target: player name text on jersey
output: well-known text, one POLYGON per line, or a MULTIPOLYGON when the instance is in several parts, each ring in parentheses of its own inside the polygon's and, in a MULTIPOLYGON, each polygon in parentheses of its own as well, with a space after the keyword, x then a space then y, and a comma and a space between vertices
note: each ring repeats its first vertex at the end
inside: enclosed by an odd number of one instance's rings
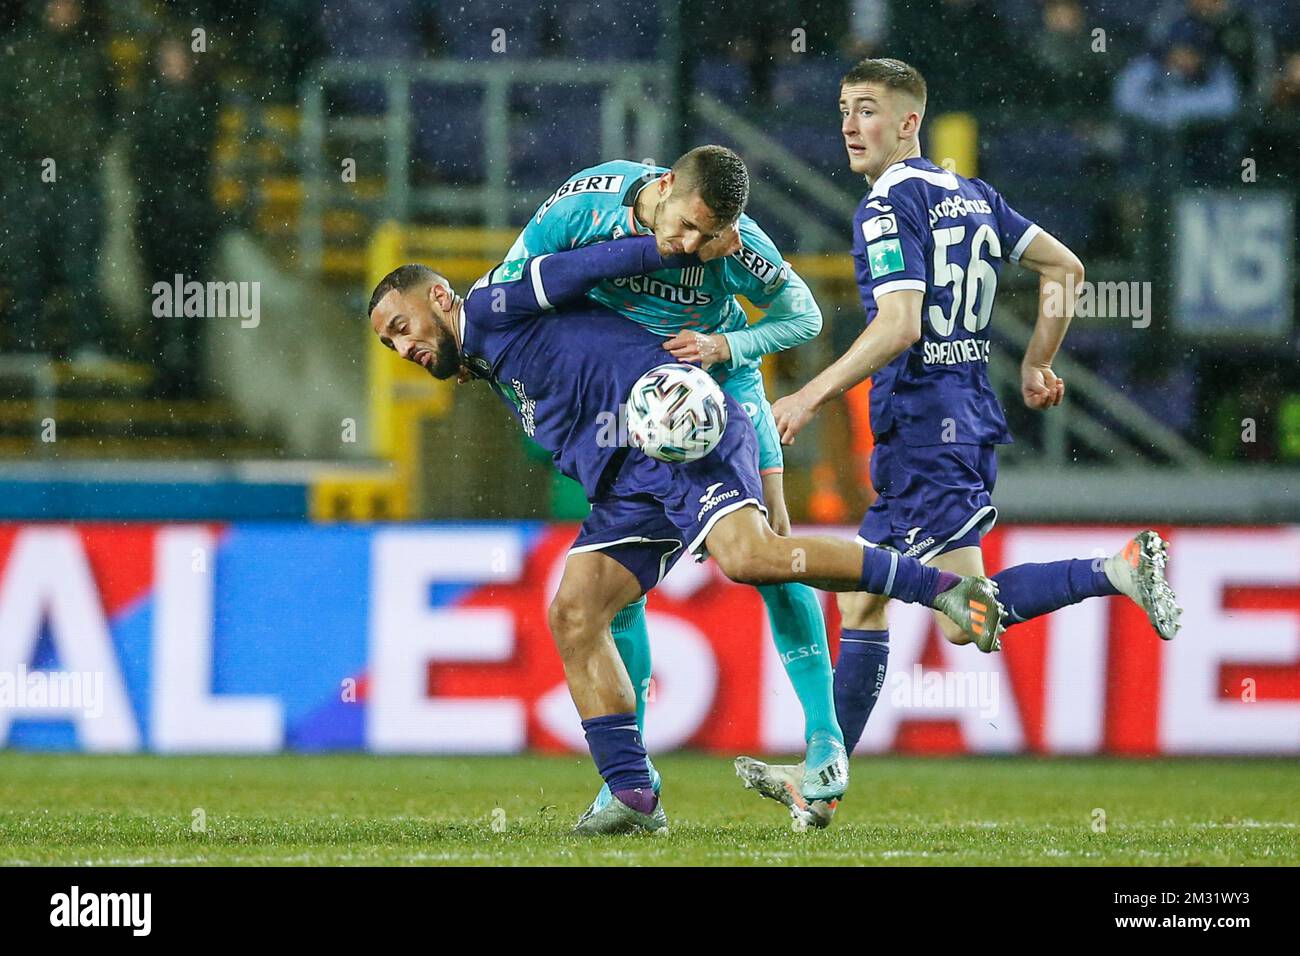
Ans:
POLYGON ((925 365, 955 365, 973 362, 989 362, 991 340, 960 339, 940 342, 928 341, 924 342, 923 361, 925 365))
POLYGON ((567 196, 590 192, 615 193, 621 191, 625 177, 620 174, 609 174, 587 176, 564 183, 541 204, 536 215, 536 221, 540 223, 546 213, 556 201, 567 196))

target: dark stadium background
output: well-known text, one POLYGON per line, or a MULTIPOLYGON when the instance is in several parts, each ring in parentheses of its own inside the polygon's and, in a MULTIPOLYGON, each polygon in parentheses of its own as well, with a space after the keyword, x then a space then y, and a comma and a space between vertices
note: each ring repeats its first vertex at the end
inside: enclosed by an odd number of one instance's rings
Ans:
MULTIPOLYGON (((365 0, 102 4, 55 0, 2 5, 0 46, 0 672, 73 671, 103 680, 100 716, 0 708, 0 746, 16 750, 498 752, 571 750, 580 740, 545 627, 545 606, 584 503, 484 390, 436 383, 382 354, 361 317, 373 279, 410 257, 433 262, 462 290, 503 256, 525 216, 573 170, 611 158, 670 160, 692 144, 724 142, 746 158, 754 183, 751 211, 813 287, 827 322, 819 339, 764 366, 772 397, 805 381, 859 334, 862 318, 848 255, 850 215, 865 186, 846 169, 836 104, 839 76, 863 55, 902 56, 928 76, 927 155, 982 179, 1080 253, 1091 278, 1143 296, 1149 310, 1077 318, 1057 369, 1071 388, 1065 408, 1036 416, 1019 404, 1016 365, 1033 314, 1036 284, 1008 268, 999 289, 992 374, 1018 438, 1003 454, 989 564, 1107 552, 1148 523, 1172 540, 1171 578, 1188 610, 1184 634, 1164 647, 1131 609, 1103 601, 1016 629, 999 658, 954 654, 923 619, 899 613, 892 671, 908 682, 915 667, 999 680, 994 721, 968 703, 914 701, 905 682, 868 731, 871 750, 1095 754, 1300 754, 1300 366, 1295 333, 1295 185, 1300 167, 1300 7, 1284 0, 914 0, 643 2, 365 0), (161 316, 155 282, 235 282, 257 315, 161 316), (1198 68, 1151 120, 1139 71, 1167 68, 1172 37, 1187 37, 1198 68), (1226 83, 1227 102, 1184 121, 1187 100, 1209 82, 1226 83)), ((758 599, 708 568, 680 568, 650 602, 660 684, 648 735, 652 748, 798 750, 798 715, 773 663, 758 599)), ((852 528, 871 499, 864 390, 829 410, 789 453, 786 484, 795 522, 852 528)))

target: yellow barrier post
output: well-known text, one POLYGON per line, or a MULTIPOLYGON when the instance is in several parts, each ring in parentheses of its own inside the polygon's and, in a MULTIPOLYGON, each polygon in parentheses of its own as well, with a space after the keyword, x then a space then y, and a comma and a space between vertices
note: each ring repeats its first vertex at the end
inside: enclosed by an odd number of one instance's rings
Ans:
POLYGON ((946 113, 938 116, 931 122, 930 137, 930 159, 960 176, 970 178, 978 175, 978 123, 972 115, 965 113, 946 113))

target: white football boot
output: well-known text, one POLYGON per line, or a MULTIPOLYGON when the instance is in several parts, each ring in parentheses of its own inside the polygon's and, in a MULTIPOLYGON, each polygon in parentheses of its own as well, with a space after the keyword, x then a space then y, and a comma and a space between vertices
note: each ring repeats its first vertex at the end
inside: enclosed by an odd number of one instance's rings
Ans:
POLYGON ((819 829, 828 827, 831 823, 839 800, 807 800, 802 793, 805 775, 805 762, 789 765, 770 764, 743 756, 735 760, 736 773, 742 780, 746 789, 754 789, 762 796, 781 803, 788 808, 797 829, 811 827, 819 829))
POLYGON ((1105 560, 1104 571, 1111 584, 1143 609, 1159 637, 1164 640, 1172 640, 1180 629, 1182 608, 1177 604, 1175 596, 1165 577, 1169 546, 1154 530, 1145 530, 1134 536, 1118 553, 1105 560))

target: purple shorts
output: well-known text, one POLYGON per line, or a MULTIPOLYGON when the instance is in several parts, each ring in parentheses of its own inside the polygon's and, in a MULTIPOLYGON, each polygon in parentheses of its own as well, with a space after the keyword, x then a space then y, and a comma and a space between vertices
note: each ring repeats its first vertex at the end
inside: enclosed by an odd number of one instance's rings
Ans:
POLYGON ((880 496, 864 516, 858 534, 859 544, 887 546, 925 563, 946 552, 979 544, 981 537, 994 526, 998 514, 990 499, 997 475, 996 449, 991 445, 951 444, 910 447, 893 435, 874 447, 871 462, 871 480, 880 496))
POLYGON ((621 460, 612 462, 570 553, 603 551, 630 570, 646 592, 654 588, 685 551, 702 561, 707 555, 703 542, 720 517, 752 504, 766 513, 759 470, 757 438, 753 425, 739 404, 728 395, 728 424, 716 449, 697 461, 677 464, 658 461, 633 448, 621 460))

